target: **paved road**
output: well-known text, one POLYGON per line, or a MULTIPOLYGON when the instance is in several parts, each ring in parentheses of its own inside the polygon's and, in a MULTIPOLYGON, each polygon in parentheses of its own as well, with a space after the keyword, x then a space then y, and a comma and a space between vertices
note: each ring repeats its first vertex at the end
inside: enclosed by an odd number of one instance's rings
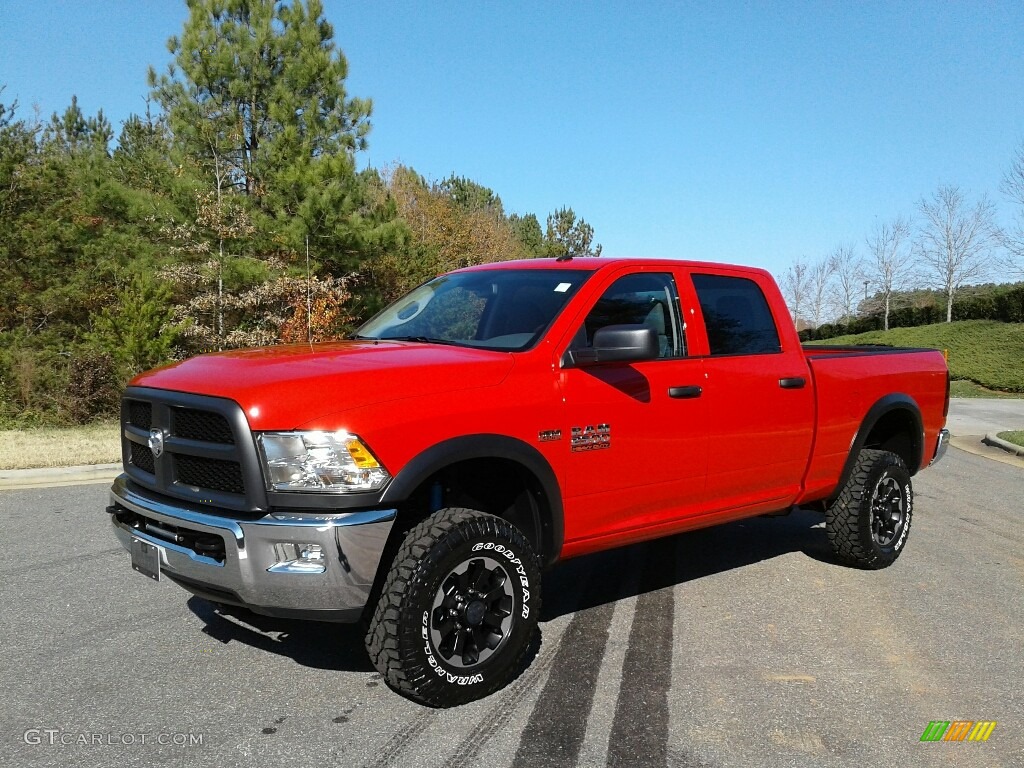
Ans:
POLYGON ((978 436, 1008 430, 1024 430, 1024 399, 952 398, 946 425, 954 436, 978 436))
POLYGON ((952 449, 942 464, 917 478, 917 515, 907 552, 893 568, 869 574, 832 564, 817 518, 809 513, 739 523, 566 563, 546 577, 541 643, 531 668, 505 690, 483 701, 445 712, 420 708, 391 693, 367 664, 357 634, 345 627, 223 615, 168 583, 155 584, 135 574, 106 527, 105 490, 98 486, 0 492, 5 554, 0 570, 4 631, 0 765, 11 766, 357 766, 713 766, 1024 766, 1024 537, 1021 512, 1022 470, 952 449), (996 720, 998 724, 987 743, 919 743, 929 720, 996 720), (161 744, 193 737, 202 745, 161 744))

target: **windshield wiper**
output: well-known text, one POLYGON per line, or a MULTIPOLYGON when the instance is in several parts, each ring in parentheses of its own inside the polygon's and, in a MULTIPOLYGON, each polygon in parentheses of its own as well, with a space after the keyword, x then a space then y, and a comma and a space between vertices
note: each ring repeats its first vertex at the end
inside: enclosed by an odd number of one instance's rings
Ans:
POLYGON ((411 335, 407 336, 402 336, 384 337, 380 340, 390 340, 405 341, 421 343, 431 343, 451 345, 458 343, 451 340, 415 335, 411 335))

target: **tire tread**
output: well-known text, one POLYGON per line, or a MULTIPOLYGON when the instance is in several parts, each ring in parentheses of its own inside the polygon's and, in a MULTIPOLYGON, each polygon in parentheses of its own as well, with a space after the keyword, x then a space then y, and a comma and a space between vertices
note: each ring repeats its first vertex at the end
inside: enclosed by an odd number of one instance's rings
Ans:
MULTIPOLYGON (((480 538, 499 536, 515 541, 521 560, 532 559, 534 572, 539 570, 536 556, 523 535, 504 519, 466 508, 447 508, 439 511, 410 530, 397 553, 368 626, 365 642, 371 661, 389 685, 404 696, 430 706, 449 706, 453 702, 432 684, 435 677, 425 664, 410 664, 402 658, 403 631, 406 637, 417 629, 402 621, 403 606, 424 588, 425 563, 440 561, 462 543, 480 538)), ((475 692, 473 698, 489 694, 507 682, 497 677, 475 692)), ((510 667, 517 668, 527 650, 524 644, 510 667)), ((538 587, 530 610, 539 612, 540 591, 538 587)))

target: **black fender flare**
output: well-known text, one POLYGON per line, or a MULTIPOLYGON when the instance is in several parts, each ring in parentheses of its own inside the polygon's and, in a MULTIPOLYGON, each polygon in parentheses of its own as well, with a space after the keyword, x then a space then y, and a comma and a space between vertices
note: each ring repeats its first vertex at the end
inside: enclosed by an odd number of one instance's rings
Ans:
POLYGON ((545 499, 549 513, 546 517, 538 512, 534 520, 543 550, 540 554, 546 566, 558 561, 564 539, 564 514, 561 490, 556 474, 547 460, 537 449, 521 440, 504 435, 484 433, 455 437, 436 444, 419 453, 398 472, 389 484, 380 500, 381 505, 395 505, 405 500, 426 480, 445 468, 465 460, 492 458, 510 460, 520 465, 535 478, 545 499))
POLYGON ((908 467, 909 474, 914 475, 920 467, 924 449, 923 424, 919 407, 913 398, 903 393, 894 393, 885 396, 872 405, 863 419, 851 445, 850 451, 836 488, 829 499, 830 503, 836 498, 845 486, 855 466, 858 454, 865 445, 868 436, 883 417, 895 411, 905 411, 911 418, 914 428, 911 438, 912 461, 908 467))

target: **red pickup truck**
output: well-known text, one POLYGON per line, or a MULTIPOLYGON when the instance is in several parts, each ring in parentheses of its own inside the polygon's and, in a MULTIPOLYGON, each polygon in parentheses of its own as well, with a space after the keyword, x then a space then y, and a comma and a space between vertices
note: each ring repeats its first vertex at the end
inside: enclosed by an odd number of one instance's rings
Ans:
POLYGON ((591 258, 498 263, 459 270, 431 280, 374 317, 348 342, 243 350, 199 356, 138 376, 125 391, 122 408, 123 473, 115 480, 107 512, 135 570, 158 580, 164 576, 200 597, 274 616, 368 622, 365 646, 390 687, 424 704, 449 707, 503 687, 517 672, 538 623, 542 570, 567 557, 799 506, 819 508, 838 559, 872 570, 892 564, 906 544, 913 512, 912 475, 939 459, 947 446, 948 370, 940 352, 863 346, 803 348, 773 278, 762 270, 697 262, 591 258))

